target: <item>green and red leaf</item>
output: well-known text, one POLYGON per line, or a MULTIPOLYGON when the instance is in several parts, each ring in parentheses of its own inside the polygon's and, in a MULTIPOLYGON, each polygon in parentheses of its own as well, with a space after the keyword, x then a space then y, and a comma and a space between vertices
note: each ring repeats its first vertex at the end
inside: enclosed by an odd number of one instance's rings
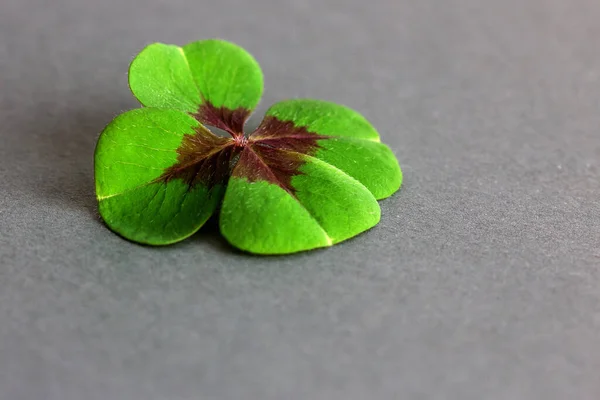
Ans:
POLYGON ((158 43, 147 46, 132 62, 129 73, 129 85, 136 98, 145 106, 176 109, 193 114, 203 123, 237 134, 243 133, 243 125, 260 100, 263 89, 263 75, 259 65, 251 55, 239 46, 222 40, 213 39, 190 43, 182 47, 158 43))
POLYGON ((257 129, 247 137, 243 130, 245 121, 259 102, 263 85, 262 72, 253 57, 236 45, 220 40, 207 40, 180 47, 162 44, 149 45, 132 62, 129 79, 132 92, 147 107, 122 114, 109 124, 99 139, 95 154, 96 187, 100 213, 109 227, 130 240, 155 245, 173 243, 193 234, 220 206, 220 231, 232 245, 250 252, 264 254, 281 254, 328 246, 350 238, 376 225, 381 217, 377 200, 389 196, 401 186, 402 174, 396 159, 388 147, 380 143, 378 133, 364 117, 350 108, 323 101, 298 99, 281 102, 272 106, 257 129), (205 125, 213 126, 227 131, 232 138, 216 137, 205 125))
POLYGON ((156 245, 168 244, 182 240, 197 231, 214 212, 221 200, 225 182, 221 180, 198 179, 190 185, 189 174, 181 173, 176 180, 170 171, 177 165, 181 165, 182 151, 190 138, 206 137, 210 140, 218 139, 199 124, 195 119, 180 111, 151 108, 142 108, 121 114, 105 128, 97 144, 95 156, 95 173, 96 191, 100 213, 109 227, 126 238, 141 243, 156 245))
POLYGON ((389 196, 399 189, 402 182, 402 174, 396 158, 389 148, 380 142, 379 135, 373 126, 359 113, 347 107, 325 101, 306 99, 294 99, 275 104, 267 112, 263 122, 250 137, 272 147, 289 149, 311 155, 336 167, 365 185, 378 200, 389 196))

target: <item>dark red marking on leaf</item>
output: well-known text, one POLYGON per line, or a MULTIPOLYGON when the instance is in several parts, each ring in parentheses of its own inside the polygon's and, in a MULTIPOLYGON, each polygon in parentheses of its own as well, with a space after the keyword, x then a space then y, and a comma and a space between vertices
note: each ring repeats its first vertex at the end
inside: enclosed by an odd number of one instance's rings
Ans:
POLYGON ((272 116, 266 116, 258 127, 249 137, 249 146, 244 150, 234 171, 234 176, 247 178, 251 183, 260 179, 278 185, 293 195, 295 191, 291 183, 293 176, 301 174, 300 167, 305 163, 303 155, 312 155, 318 148, 318 140, 328 138, 309 131, 303 126, 296 126, 290 121, 282 121, 272 116))
POLYGON ((204 127, 198 128, 194 135, 186 135, 177 151, 178 155, 177 163, 165 170, 159 181, 167 182, 173 179, 181 179, 191 187, 197 184, 204 184, 210 188, 217 184, 224 184, 231 175, 253 182, 262 180, 278 185, 294 196, 295 190, 291 183, 293 176, 301 174, 300 167, 305 163, 303 155, 312 155, 318 148, 318 140, 329 138, 309 131, 304 127, 296 127, 291 121, 283 121, 268 115, 256 130, 247 138, 243 133, 243 124, 249 113, 238 110, 230 111, 208 107, 202 113, 196 115, 199 121, 228 131, 232 134, 233 139, 216 136, 204 127))
POLYGON ((229 138, 218 137, 205 129, 198 129, 196 133, 192 135, 186 135, 177 151, 178 153, 177 163, 166 169, 158 180, 159 181, 167 182, 174 179, 181 179, 192 188, 197 184, 203 184, 211 188, 215 185, 225 183, 229 177, 232 166, 231 161, 234 157, 240 151, 240 147, 234 145, 234 141, 229 138))
POLYGON ((275 148, 289 150, 303 154, 310 154, 318 147, 317 140, 329 138, 309 131, 304 126, 296 127, 292 121, 282 121, 272 116, 266 116, 256 130, 249 137, 250 141, 275 148))
POLYGON ((241 107, 233 110, 222 106, 218 108, 208 102, 204 102, 200 107, 198 111, 194 116, 199 122, 224 130, 231 134, 234 138, 238 136, 244 136, 243 127, 246 121, 250 115, 252 111, 241 107))
POLYGON ((255 144, 246 147, 241 154, 238 162, 233 172, 233 176, 246 179, 251 182, 262 180, 278 185, 291 194, 295 194, 295 190, 291 184, 291 180, 293 176, 300 174, 299 168, 305 163, 301 154, 294 152, 255 144))

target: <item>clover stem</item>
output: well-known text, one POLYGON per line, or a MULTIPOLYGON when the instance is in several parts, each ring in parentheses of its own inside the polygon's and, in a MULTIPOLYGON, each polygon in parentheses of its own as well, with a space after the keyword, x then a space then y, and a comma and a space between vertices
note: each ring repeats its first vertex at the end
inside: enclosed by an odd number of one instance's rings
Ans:
POLYGON ((245 147, 248 141, 247 137, 243 134, 235 134, 237 135, 232 135, 233 137, 234 146, 239 147, 245 147))

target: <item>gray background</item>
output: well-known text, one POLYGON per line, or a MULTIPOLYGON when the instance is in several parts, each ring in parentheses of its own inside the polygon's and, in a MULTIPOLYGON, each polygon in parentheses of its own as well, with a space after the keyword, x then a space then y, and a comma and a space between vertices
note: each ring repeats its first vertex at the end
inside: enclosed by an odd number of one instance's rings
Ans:
POLYGON ((600 3, 596 0, 397 0, 381 1, 171 0, 3 0, 0 9, 0 396, 1 400, 212 399, 572 399, 593 400, 600 398, 600 48, 600 3), (92 156, 97 135, 116 114, 137 106, 127 87, 126 73, 130 60, 147 42, 158 41, 179 44, 215 36, 235 41, 250 50, 264 67, 267 88, 259 115, 273 102, 290 97, 313 97, 344 103, 366 114, 398 156, 406 177, 402 190, 382 203, 382 222, 374 229, 334 248, 283 257, 253 257, 234 251, 219 237, 214 224, 180 245, 157 249, 130 244, 110 232, 98 219, 93 192, 92 156))

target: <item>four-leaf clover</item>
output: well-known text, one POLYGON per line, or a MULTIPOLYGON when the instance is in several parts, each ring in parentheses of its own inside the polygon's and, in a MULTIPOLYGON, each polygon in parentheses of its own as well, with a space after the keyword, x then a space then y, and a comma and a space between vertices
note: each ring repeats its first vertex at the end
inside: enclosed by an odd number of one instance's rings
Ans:
POLYGON ((364 117, 349 108, 324 101, 301 99, 282 101, 269 108, 263 121, 249 136, 244 133, 244 124, 259 101, 263 90, 263 76, 257 61, 242 48, 223 40, 203 40, 181 47, 159 43, 151 44, 139 53, 130 66, 129 83, 132 92, 144 107, 118 115, 102 132, 95 151, 95 183, 100 215, 111 229, 131 241, 153 245, 164 245, 180 241, 194 233, 218 210, 221 234, 234 246, 253 253, 266 254, 289 253, 332 245, 352 237, 376 225, 381 217, 377 200, 390 196, 401 186, 402 174, 396 158, 387 146, 380 142, 378 133, 364 117), (215 135, 206 126, 216 127, 230 134, 231 138, 215 135))

